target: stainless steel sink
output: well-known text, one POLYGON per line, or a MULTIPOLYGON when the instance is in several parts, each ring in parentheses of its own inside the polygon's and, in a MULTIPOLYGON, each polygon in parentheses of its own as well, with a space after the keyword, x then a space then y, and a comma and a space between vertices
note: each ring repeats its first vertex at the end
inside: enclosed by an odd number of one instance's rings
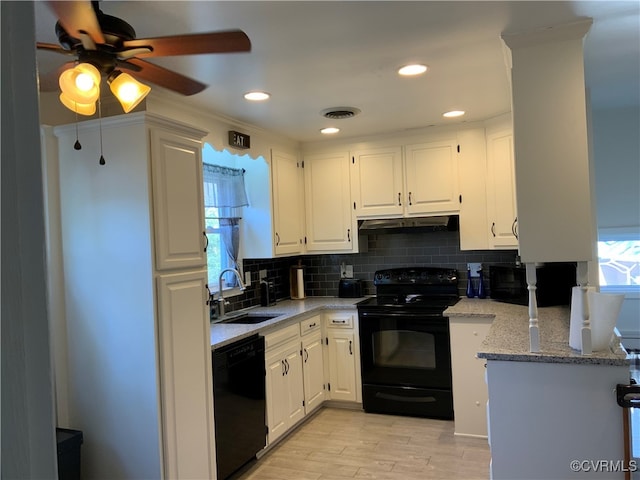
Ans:
POLYGON ((243 314, 244 315, 235 316, 226 320, 224 320, 220 323, 231 324, 256 324, 261 323, 279 316, 279 315, 243 314))

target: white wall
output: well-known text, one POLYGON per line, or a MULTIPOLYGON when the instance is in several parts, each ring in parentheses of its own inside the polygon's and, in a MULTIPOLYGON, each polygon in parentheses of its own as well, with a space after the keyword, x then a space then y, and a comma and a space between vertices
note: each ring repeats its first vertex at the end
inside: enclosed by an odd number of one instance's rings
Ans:
POLYGON ((47 322, 44 219, 37 94, 33 2, 0 2, 1 9, 2 59, 2 158, 1 186, 2 198, 2 276, 1 329, 2 387, 1 392, 2 414, 1 468, 2 478, 56 478, 56 446, 53 404, 49 330, 47 322))
POLYGON ((640 130, 640 107, 634 107, 604 110, 594 110, 592 114, 594 159, 595 167, 597 228, 618 227, 635 227, 640 234, 640 141, 638 137, 640 130))
MULTIPOLYGON (((628 232, 636 232, 636 238, 640 239, 640 141, 638 137, 640 130, 640 106, 613 109, 599 109, 592 111, 593 152, 595 175, 597 229, 622 229, 628 232)), ((632 297, 628 295, 622 307, 617 326, 625 340, 625 345, 629 348, 640 348, 640 299, 637 295, 632 297)))

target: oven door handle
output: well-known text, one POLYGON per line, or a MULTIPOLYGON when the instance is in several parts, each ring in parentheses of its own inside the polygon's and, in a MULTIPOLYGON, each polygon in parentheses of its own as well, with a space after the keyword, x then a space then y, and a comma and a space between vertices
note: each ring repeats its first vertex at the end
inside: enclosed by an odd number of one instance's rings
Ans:
POLYGON ((380 392, 376 392, 375 397, 382 399, 395 401, 407 403, 431 403, 436 402, 436 398, 432 396, 407 397, 386 393, 380 392))
POLYGON ((443 315, 437 314, 432 314, 425 312, 393 312, 389 313, 373 312, 360 312, 359 315, 364 318, 366 317, 377 318, 410 318, 435 318, 439 319, 444 318, 443 315))

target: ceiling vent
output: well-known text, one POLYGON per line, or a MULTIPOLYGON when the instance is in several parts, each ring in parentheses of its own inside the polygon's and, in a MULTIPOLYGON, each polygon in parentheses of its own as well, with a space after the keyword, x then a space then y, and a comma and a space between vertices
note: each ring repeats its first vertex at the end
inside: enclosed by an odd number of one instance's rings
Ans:
POLYGON ((351 118, 357 115, 361 112, 359 109, 352 107, 334 107, 323 110, 321 113, 324 117, 331 119, 344 119, 351 118))

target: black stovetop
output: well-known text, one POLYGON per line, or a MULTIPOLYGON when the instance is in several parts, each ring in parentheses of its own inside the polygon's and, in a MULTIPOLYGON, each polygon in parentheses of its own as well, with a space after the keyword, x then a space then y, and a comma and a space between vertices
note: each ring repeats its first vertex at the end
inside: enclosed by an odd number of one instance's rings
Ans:
POLYGON ((395 311, 426 311, 436 313, 441 313, 448 307, 455 304, 459 299, 457 283, 458 275, 455 269, 432 267, 412 267, 408 268, 396 268, 376 271, 374 275, 374 284, 376 288, 376 296, 367 299, 357 304, 358 310, 389 308, 395 311))

